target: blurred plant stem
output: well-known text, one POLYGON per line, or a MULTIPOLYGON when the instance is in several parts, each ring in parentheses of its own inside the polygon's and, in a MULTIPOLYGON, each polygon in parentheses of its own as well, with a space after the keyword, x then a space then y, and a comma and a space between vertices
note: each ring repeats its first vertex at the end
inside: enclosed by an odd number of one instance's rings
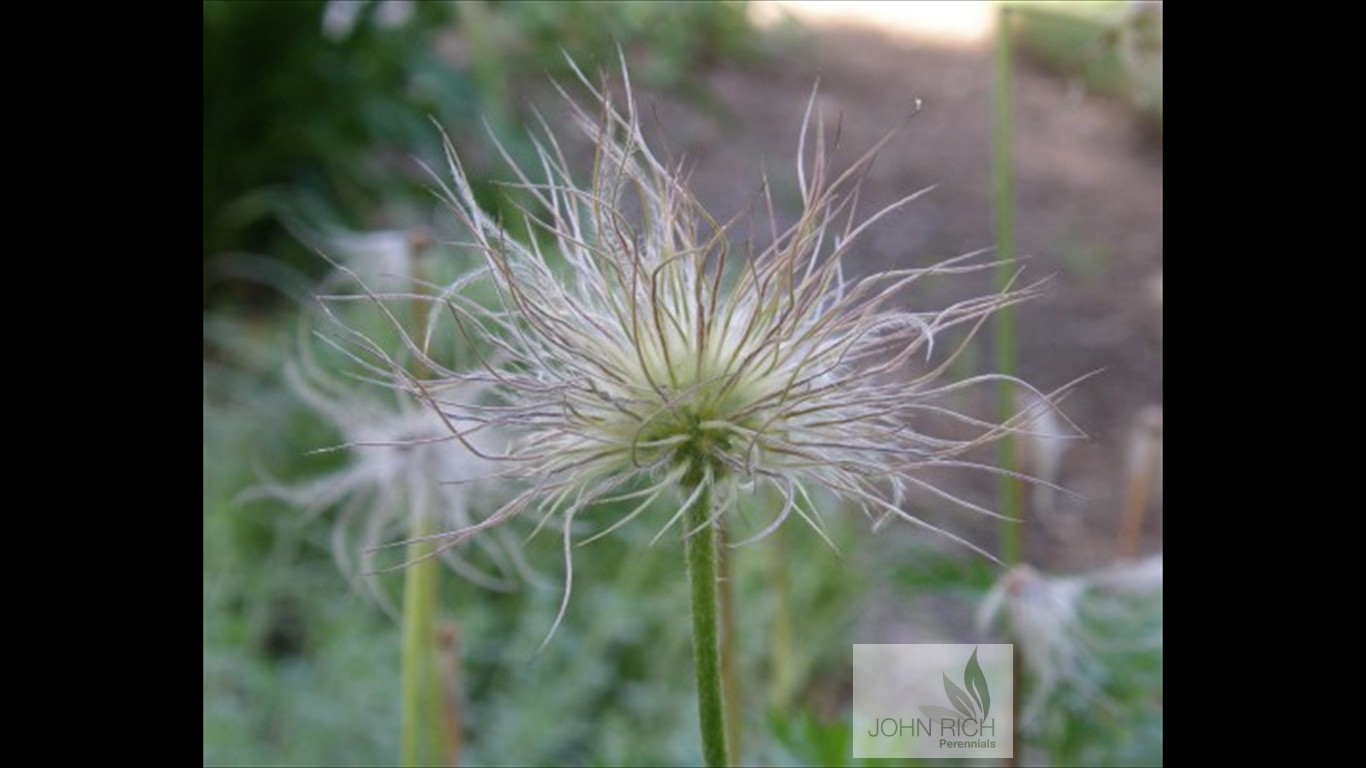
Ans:
POLYGON ((459 766, 463 745, 463 729, 461 685, 461 648, 459 640, 459 627, 452 621, 445 621, 442 625, 439 635, 440 669, 444 724, 444 745, 447 765, 459 766))
POLYGON ((784 712, 792 697, 797 673, 793 641, 791 610, 791 587, 788 575, 788 555, 787 526, 779 526, 772 534, 768 561, 770 573, 770 582, 774 591, 775 603, 770 632, 769 655, 770 659, 768 705, 770 712, 784 712))
MULTIPOLYGON (((407 768, 413 766, 448 765, 457 756, 446 754, 448 722, 440 661, 437 616, 440 560, 436 552, 436 542, 425 540, 437 532, 434 521, 428 517, 425 506, 416 506, 411 512, 403 600, 401 668, 402 691, 401 718, 401 764, 407 768)), ((415 242, 409 253, 414 284, 420 285, 426 276, 422 257, 426 242, 415 242)), ((426 319, 421 302, 413 302, 413 316, 418 340, 425 338, 426 319)), ((416 379, 428 372, 424 363, 415 358, 408 368, 416 379)))
MULTIPOLYGON (((998 21, 995 41, 994 108, 993 196, 997 243, 996 289, 1005 292, 1013 279, 1014 217, 1012 131, 1013 96, 1012 91, 1013 59, 1011 37, 1011 8, 1003 5, 998 8, 998 21)), ((1007 567, 1019 564, 1022 555, 1024 515, 1022 486, 1015 477, 1003 473, 1000 480, 1000 513, 1008 519, 1001 522, 1001 559, 1007 567)), ((995 371, 1003 377, 1014 377, 1017 367, 1014 306, 1006 305, 997 311, 994 319, 995 349, 995 371)), ((999 443, 999 467, 1007 473, 1019 472, 1018 440, 1008 433, 999 443)), ((998 385, 997 419, 1001 424, 1011 423, 1016 410, 1011 383, 1007 379, 998 385)))
POLYGON ((465 0, 459 4, 460 26, 470 54, 471 73, 480 93, 482 109, 493 134, 497 136, 510 135, 512 126, 511 91, 509 84, 509 70, 501 48, 510 43, 510 32, 484 0, 465 0))
POLYGON ((434 554, 435 543, 420 540, 435 533, 434 527, 425 515, 414 515, 409 533, 414 541, 407 546, 408 565, 405 570, 402 628, 402 701, 401 764, 406 767, 444 764, 444 723, 440 675, 437 663, 437 643, 436 611, 438 591, 439 559, 434 554))
POLYGON ((1150 496, 1160 472, 1160 449, 1162 419, 1160 409, 1150 406, 1140 411, 1130 438, 1125 501, 1118 543, 1118 554, 1121 559, 1137 558, 1141 545, 1142 531, 1149 504, 1150 496))
POLYGON ((699 716, 704 762, 708 766, 728 766, 727 726, 718 619, 717 568, 717 530, 710 519, 712 512, 712 490, 709 482, 704 481, 699 498, 689 509, 685 517, 684 540, 690 586, 699 716))
MULTIPOLYGON (((997 241, 996 289, 1006 291, 1012 279, 1014 243, 1014 207, 1012 129, 1013 98, 1012 11, 1009 6, 1003 5, 998 7, 994 57, 993 164, 994 209, 997 241)), ((1002 474, 1000 481, 1000 512, 1006 519, 1001 521, 1001 558, 1007 567, 1018 565, 1022 556, 1024 519, 1023 490, 1019 481, 1010 474, 1002 474)), ((996 372, 1004 377, 1013 377, 1016 371, 1015 307, 1005 305, 994 317, 996 372)), ((1008 433, 999 442, 999 466, 1007 473, 1017 472, 1019 468, 1017 439, 1008 433)), ((998 384, 997 418, 1000 423, 1008 423, 1015 411, 1013 388, 1007 379, 998 384)), ((1021 671, 1023 659, 1015 645, 1012 666, 1013 686, 1012 715, 1019 712, 1020 693, 1023 682, 1021 671)), ((1020 745, 1017 738, 1008 766, 1019 765, 1020 745)))

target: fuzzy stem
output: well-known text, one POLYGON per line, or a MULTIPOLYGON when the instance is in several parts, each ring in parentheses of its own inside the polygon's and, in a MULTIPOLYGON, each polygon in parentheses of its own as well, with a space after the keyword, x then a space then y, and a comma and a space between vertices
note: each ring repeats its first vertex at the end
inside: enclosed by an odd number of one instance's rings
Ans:
MULTIPOLYGON (((1001 7, 998 12, 998 23, 995 39, 994 144, 993 160, 995 217, 997 242, 996 288, 1001 291, 1008 289, 1014 267, 1010 262, 1014 249, 1014 204, 1012 138, 1012 77, 1011 8, 1001 7)), ((1001 558, 1007 566, 1019 564, 1023 548, 1023 490, 1018 480, 1003 474, 1000 484, 1000 513, 1011 519, 1001 521, 1001 558)), ((1005 306, 996 312, 994 320, 995 340, 995 370, 1006 377, 1014 376, 1016 370, 1015 315, 1013 306, 1005 306)), ((1001 468, 1011 472, 1018 471, 1017 441, 1011 434, 999 441, 999 461, 1001 468)), ((1007 380, 998 387, 997 416, 1002 423, 1015 415, 1014 389, 1007 380)))
MULTIPOLYGON (((405 569, 401 664, 402 690, 401 719, 401 762, 402 766, 440 765, 443 761, 440 678, 437 667, 437 642, 436 614, 439 560, 429 556, 433 545, 428 541, 408 545, 407 555, 412 564, 405 569)), ((410 533, 414 539, 431 534, 431 527, 425 516, 415 515, 410 533)))
POLYGON ((708 484, 702 490, 700 499, 688 510, 684 535, 688 574, 690 583, 699 713, 704 761, 707 766, 729 766, 718 616, 716 534, 714 526, 707 522, 711 514, 711 489, 708 484))

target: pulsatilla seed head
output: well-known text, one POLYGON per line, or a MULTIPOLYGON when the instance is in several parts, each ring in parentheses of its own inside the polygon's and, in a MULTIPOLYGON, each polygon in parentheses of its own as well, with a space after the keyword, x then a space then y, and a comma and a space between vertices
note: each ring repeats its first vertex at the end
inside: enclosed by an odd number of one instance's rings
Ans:
POLYGON ((726 513, 740 489, 775 488, 783 503, 758 539, 795 514, 820 531, 810 492, 821 487, 880 520, 893 517, 930 527, 902 507, 906 492, 916 488, 985 514, 993 513, 938 488, 922 475, 930 467, 953 466, 992 470, 963 456, 968 450, 1021 429, 1029 414, 1001 423, 957 412, 955 399, 965 387, 1007 381, 1037 396, 1030 401, 1051 408, 1051 399, 1012 377, 988 375, 945 381, 957 350, 930 364, 935 338, 948 329, 976 330, 992 312, 1033 295, 1034 287, 967 299, 936 309, 906 309, 899 298, 924 278, 987 270, 971 254, 927 267, 899 269, 847 280, 841 264, 866 228, 920 196, 917 192, 860 221, 854 211, 857 184, 881 142, 844 172, 831 171, 813 93, 798 141, 798 184, 803 208, 792 226, 772 225, 773 241, 762 247, 732 248, 731 225, 716 222, 690 192, 680 171, 661 162, 645 144, 627 77, 623 111, 576 69, 598 107, 596 116, 567 96, 574 122, 596 147, 590 184, 577 184, 560 144, 548 127, 536 144, 540 167, 535 179, 512 162, 528 232, 511 232, 481 208, 453 146, 446 144, 450 174, 441 191, 485 265, 426 301, 483 352, 479 365, 453 371, 428 360, 431 377, 419 378, 396 366, 394 381, 438 410, 461 439, 488 428, 519 437, 493 458, 526 487, 487 519, 444 536, 450 546, 526 512, 561 522, 568 566, 572 542, 593 540, 659 507, 660 535, 703 499, 711 499, 710 522, 726 513), (639 503, 602 530, 586 534, 572 527, 576 514, 601 501, 630 499, 639 503), (951 435, 928 434, 916 427, 931 417, 956 424, 951 435), (490 396, 475 403, 446 396, 473 386, 490 396))

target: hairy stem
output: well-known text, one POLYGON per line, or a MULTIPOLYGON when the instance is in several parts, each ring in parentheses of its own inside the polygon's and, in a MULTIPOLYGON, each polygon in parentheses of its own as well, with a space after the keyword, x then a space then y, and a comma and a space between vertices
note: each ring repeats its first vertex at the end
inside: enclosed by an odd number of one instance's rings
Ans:
POLYGON ((704 763, 709 766, 729 766, 718 616, 716 530, 707 522, 711 514, 711 487, 703 487, 700 498, 686 514, 685 542, 688 576, 690 583, 699 714, 704 763))

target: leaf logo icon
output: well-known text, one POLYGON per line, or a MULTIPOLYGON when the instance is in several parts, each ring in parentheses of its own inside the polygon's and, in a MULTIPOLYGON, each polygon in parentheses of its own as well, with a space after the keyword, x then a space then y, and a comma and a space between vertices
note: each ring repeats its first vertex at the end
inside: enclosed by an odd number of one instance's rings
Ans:
POLYGON ((992 692, 986 686, 986 676, 977 660, 977 649, 973 648, 973 653, 963 671, 963 687, 959 687, 944 674, 944 691, 953 707, 921 707, 921 712, 933 719, 944 719, 955 720, 962 719, 983 721, 992 709, 992 692))
POLYGON ((975 648, 964 670, 963 687, 959 686, 943 674, 945 692, 954 709, 935 706, 923 706, 919 708, 925 715, 934 719, 946 719, 956 720, 960 718, 981 721, 989 715, 991 700, 986 678, 977 657, 977 649, 975 648))
POLYGON ((943 677, 946 692, 950 700, 954 707, 963 718, 972 719, 976 719, 975 711, 973 703, 965 692, 950 680, 945 673, 943 677))
MULTIPOLYGON (((990 695, 985 676, 977 657, 976 647, 966 666, 964 674, 964 682, 965 686, 978 706, 982 719, 986 718, 990 709, 990 695)), ((949 681, 945 675, 946 684, 949 681)))

